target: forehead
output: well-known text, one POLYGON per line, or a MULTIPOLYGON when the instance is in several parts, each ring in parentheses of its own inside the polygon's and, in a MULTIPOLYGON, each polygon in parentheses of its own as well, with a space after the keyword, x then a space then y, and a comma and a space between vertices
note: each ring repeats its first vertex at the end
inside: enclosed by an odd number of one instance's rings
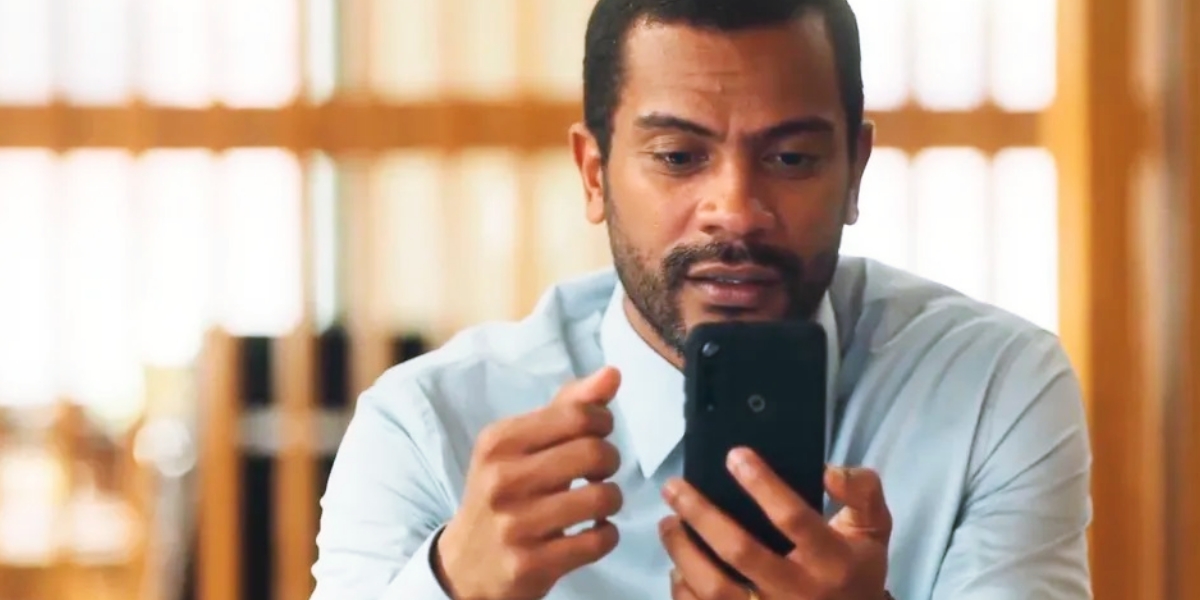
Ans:
POLYGON ((823 116, 834 122, 840 121, 841 109, 834 54, 824 19, 820 14, 809 13, 787 24, 732 31, 717 31, 676 24, 665 24, 643 21, 631 29, 626 39, 623 55, 623 86, 618 113, 625 113, 625 118, 657 111, 722 121, 744 121, 747 128, 769 126, 780 120, 808 116, 823 116))

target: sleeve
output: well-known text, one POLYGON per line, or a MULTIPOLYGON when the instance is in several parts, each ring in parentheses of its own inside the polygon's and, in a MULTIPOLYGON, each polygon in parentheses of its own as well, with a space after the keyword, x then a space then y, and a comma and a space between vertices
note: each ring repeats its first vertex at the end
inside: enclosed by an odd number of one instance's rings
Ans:
POLYGON ((430 553, 443 524, 452 513, 422 451, 429 451, 428 443, 437 443, 426 399, 416 389, 400 394, 372 389, 361 397, 336 457, 322 502, 322 514, 317 542, 318 558, 312 570, 317 583, 311 600, 450 600, 433 573, 430 553))
POLYGON ((972 472, 961 511, 932 594, 933 600, 1078 600, 1091 598, 1086 531, 1091 519, 1090 486, 1091 454, 1080 385, 1056 338, 1046 335, 1014 358, 1007 374, 996 378, 981 422, 971 458, 972 472))

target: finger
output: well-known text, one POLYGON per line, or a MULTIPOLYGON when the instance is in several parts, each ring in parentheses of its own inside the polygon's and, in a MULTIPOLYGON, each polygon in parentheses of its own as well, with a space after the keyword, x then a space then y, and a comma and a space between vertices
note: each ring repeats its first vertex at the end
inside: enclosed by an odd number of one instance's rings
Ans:
POLYGON ((619 537, 616 527, 611 522, 603 522, 573 535, 554 538, 540 546, 536 554, 539 567, 561 576, 599 560, 611 552, 617 545, 619 537))
POLYGON ((776 528, 795 544, 797 552, 803 556, 829 556, 841 547, 841 541, 819 513, 815 510, 774 472, 757 454, 746 448, 737 448, 729 453, 728 467, 739 483, 756 502, 776 528))
POLYGON ((500 459, 517 455, 529 454, 558 445, 568 440, 585 436, 606 437, 612 433, 614 424, 612 412, 604 406, 589 404, 550 404, 536 411, 498 422, 485 429, 478 438, 475 449, 476 454, 485 459, 500 459))
MULTIPOLYGON (((511 451, 530 453, 557 445, 572 438, 590 435, 606 438, 613 431, 613 417, 606 405, 615 395, 620 383, 620 373, 614 367, 605 367, 582 379, 565 384, 550 403, 537 411, 517 418, 510 423, 505 436, 514 441, 511 451)), ((511 449, 502 447, 502 451, 511 449)))
POLYGON ((682 576, 677 569, 672 569, 670 573, 671 594, 672 600, 701 600, 687 585, 682 576))
MULTIPOLYGON (((744 590, 724 573, 692 540, 677 517, 668 517, 660 522, 660 536, 666 552, 675 566, 676 578, 696 597, 707 600, 743 599, 746 594, 744 590)), ((679 584, 673 584, 674 595, 679 584)))
POLYGON ((678 478, 668 482, 664 495, 672 509, 681 519, 689 524, 700 538, 724 561, 764 590, 787 588, 792 583, 791 569, 785 558, 773 552, 746 531, 735 521, 721 511, 690 485, 678 478))
POLYGON ((523 488, 527 497, 541 495, 565 489, 576 479, 585 479, 596 482, 611 478, 620 467, 621 457, 616 447, 605 439, 590 436, 574 439, 524 458, 515 461, 513 479, 525 482, 523 488))
POLYGON ((530 539, 541 539, 562 535, 564 530, 586 521, 601 521, 615 515, 623 505, 623 496, 616 484, 610 482, 589 484, 551 496, 540 498, 529 504, 518 517, 523 534, 530 539))
POLYGON ((892 518, 887 507, 880 477, 875 471, 865 468, 844 468, 832 467, 827 470, 825 481, 827 489, 831 498, 844 506, 830 523, 833 528, 845 534, 855 533, 869 536, 887 542, 892 526, 892 518))
POLYGON ((581 379, 565 384, 552 401, 552 404, 583 404, 604 405, 613 399, 619 387, 621 380, 620 372, 614 367, 606 366, 581 379))

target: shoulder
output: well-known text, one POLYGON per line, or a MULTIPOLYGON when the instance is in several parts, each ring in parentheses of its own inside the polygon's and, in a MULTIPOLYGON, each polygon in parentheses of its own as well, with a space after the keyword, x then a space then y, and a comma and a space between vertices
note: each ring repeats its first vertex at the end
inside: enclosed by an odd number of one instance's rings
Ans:
POLYGON ((935 373, 942 378, 969 380, 982 384, 1007 381, 1011 384, 1022 383, 1035 390, 1066 374, 1073 375, 1070 363, 1056 335, 1021 317, 990 304, 976 300, 943 285, 869 259, 848 257, 842 260, 831 291, 837 313, 841 345, 844 352, 859 352, 874 361, 904 360, 920 370, 935 373))
MULTIPOLYGON (((856 258, 843 261, 832 289, 842 345, 845 389, 860 403, 851 414, 880 421, 875 423, 922 451, 936 447, 943 456, 941 468, 960 471, 967 489, 977 491, 1001 485, 1005 477, 1038 463, 1047 477, 1070 476, 1088 467, 1087 418, 1078 378, 1057 336, 1023 318, 930 281, 874 261, 856 258)), ((944 469, 932 485, 944 485, 944 469)))
POLYGON ((386 371, 364 395, 383 412, 402 419, 470 421, 486 422, 535 408, 563 383, 577 376, 584 367, 602 313, 614 289, 616 278, 612 271, 603 271, 559 283, 548 289, 528 316, 519 320, 482 323, 463 330, 435 350, 395 366, 386 371))
POLYGON ((909 273, 866 259, 844 260, 831 291, 838 317, 843 356, 843 388, 869 400, 871 411, 928 415, 920 429, 923 435, 939 435, 987 447, 1024 437, 1013 432, 1035 431, 1049 435, 1059 432, 1087 430, 1079 381, 1057 336, 1021 317, 909 273))

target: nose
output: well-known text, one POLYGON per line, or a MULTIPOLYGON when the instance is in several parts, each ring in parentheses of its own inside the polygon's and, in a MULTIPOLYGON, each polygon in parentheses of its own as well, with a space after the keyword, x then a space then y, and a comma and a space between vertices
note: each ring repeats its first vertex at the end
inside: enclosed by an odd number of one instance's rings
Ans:
POLYGON ((740 165, 729 165, 718 173, 714 173, 707 194, 699 206, 697 218, 702 231, 712 238, 738 240, 759 237, 774 225, 776 218, 769 208, 754 191, 754 183, 751 169, 740 165))

